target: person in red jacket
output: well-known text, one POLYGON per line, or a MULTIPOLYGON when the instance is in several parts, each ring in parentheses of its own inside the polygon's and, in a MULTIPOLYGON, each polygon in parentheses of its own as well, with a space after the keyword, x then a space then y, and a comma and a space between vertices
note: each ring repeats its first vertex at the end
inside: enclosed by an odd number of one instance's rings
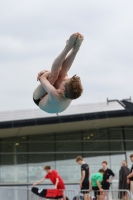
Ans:
MULTIPOLYGON (((46 179, 50 179, 51 181, 54 185, 54 189, 63 190, 61 191, 65 190, 65 185, 63 179, 61 178, 56 170, 52 170, 50 166, 45 166, 44 169, 46 172, 47 173, 44 178, 43 178, 37 182, 33 184, 33 186, 37 186, 36 185, 41 183, 46 179)), ((65 200, 66 198, 64 194, 63 195, 63 199, 65 200)))

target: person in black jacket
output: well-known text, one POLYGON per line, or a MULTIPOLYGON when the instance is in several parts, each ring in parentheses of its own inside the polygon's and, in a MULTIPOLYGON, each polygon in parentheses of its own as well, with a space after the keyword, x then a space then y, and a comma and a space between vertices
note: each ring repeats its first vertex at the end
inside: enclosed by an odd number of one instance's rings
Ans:
MULTIPOLYGON (((127 177, 130 173, 130 169, 127 167, 127 163, 124 159, 122 162, 122 165, 119 171, 119 187, 117 187, 121 190, 129 190, 130 188, 129 182, 128 184, 127 182, 127 177)), ((118 198, 121 199, 123 199, 128 200, 129 198, 128 192, 119 192, 118 194, 118 198)))
POLYGON ((110 184, 114 178, 115 175, 112 170, 107 167, 107 163, 108 165, 107 161, 103 161, 102 164, 104 171, 103 179, 102 186, 103 190, 105 190, 103 193, 103 199, 109 200, 109 196, 108 193, 110 192, 108 192, 110 185, 110 184))
MULTIPOLYGON (((130 190, 132 193, 133 195, 133 164, 131 167, 130 173, 127 177, 127 183, 130 183, 130 190)), ((131 154, 130 157, 131 162, 133 162, 133 154, 131 154)))

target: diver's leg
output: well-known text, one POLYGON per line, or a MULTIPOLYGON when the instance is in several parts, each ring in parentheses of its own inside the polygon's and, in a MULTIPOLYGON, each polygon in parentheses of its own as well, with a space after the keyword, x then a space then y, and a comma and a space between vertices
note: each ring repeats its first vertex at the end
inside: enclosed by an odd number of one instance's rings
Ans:
POLYGON ((66 58, 65 59, 62 64, 61 70, 60 70, 58 78, 55 84, 55 88, 59 88, 60 83, 63 81, 67 74, 67 73, 72 65, 73 62, 77 54, 82 43, 84 38, 81 34, 77 33, 78 34, 76 42, 73 48, 66 58))
POLYGON ((78 53, 80 47, 84 39, 84 38, 81 34, 77 33, 78 35, 76 42, 73 48, 70 53, 65 59, 62 65, 61 71, 60 72, 60 76, 66 76, 66 75, 70 68, 75 58, 77 53, 78 53))
MULTIPOLYGON (((77 38, 77 34, 75 33, 76 34, 72 34, 67 42, 67 43, 64 49, 60 54, 54 61, 52 65, 51 71, 49 77, 48 76, 48 80, 53 86, 54 84, 57 79, 59 75, 60 68, 62 67, 62 64, 69 51, 71 50, 76 42, 77 38)), ((36 100, 40 98, 41 98, 46 95, 46 91, 44 89, 41 85, 40 83, 37 88, 34 90, 33 94, 33 98, 36 100)))
POLYGON ((41 98, 46 95, 46 91, 44 89, 40 83, 34 91, 33 94, 33 98, 36 100, 41 98))
POLYGON ((72 34, 67 42, 66 46, 65 47, 61 53, 59 55, 54 61, 52 65, 51 71, 50 75, 48 79, 52 85, 54 84, 57 79, 59 75, 59 73, 62 67, 62 65, 68 53, 74 46, 76 42, 77 38, 77 33, 73 33, 75 34, 72 34))

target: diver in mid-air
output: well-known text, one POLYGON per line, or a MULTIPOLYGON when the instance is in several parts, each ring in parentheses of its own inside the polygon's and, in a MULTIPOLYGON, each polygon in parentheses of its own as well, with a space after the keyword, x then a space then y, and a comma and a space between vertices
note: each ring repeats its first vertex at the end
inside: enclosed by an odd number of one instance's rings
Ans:
POLYGON ((65 47, 58 57, 55 59, 52 65, 51 71, 47 71, 47 70, 42 71, 38 74, 37 78, 40 82, 40 83, 33 93, 33 99, 35 103, 39 106, 39 108, 48 113, 59 113, 64 111, 70 104, 73 99, 76 99, 80 97, 83 91, 82 85, 81 82, 80 77, 79 77, 75 75, 71 78, 68 78, 67 72, 68 72, 82 43, 84 39, 84 37, 79 33, 75 33, 70 36, 69 40, 67 40, 65 47))

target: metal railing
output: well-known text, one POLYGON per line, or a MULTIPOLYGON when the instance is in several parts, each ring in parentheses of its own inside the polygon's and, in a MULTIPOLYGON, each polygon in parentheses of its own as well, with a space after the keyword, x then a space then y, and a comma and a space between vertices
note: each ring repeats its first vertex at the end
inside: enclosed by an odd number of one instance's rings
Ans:
MULTIPOLYGON (((123 198, 121 197, 126 195, 126 193, 127 193, 129 197, 129 200, 131 200, 131 196, 129 191, 127 190, 123 190, 115 189, 117 190, 112 189, 110 190, 104 190, 101 192, 101 196, 108 195, 109 199, 110 200, 119 200, 123 198)), ((95 199, 95 195, 94 192, 96 192, 92 190, 88 193, 89 195, 91 200, 95 199)), ((80 200, 81 198, 82 195, 83 197, 83 193, 81 193, 81 190, 78 194, 77 198, 75 199, 80 200)), ((86 192, 89 190, 82 190, 82 192, 86 192)), ((99 192, 97 191, 96 191, 97 193, 99 192)))
MULTIPOLYGON (((47 199, 38 196, 31 192, 31 188, 23 187, 0 187, 0 200, 42 200, 47 199)), ((131 199, 130 192, 127 190, 119 190, 115 189, 117 190, 103 190, 103 193, 101 195, 103 196, 105 192, 108 193, 109 197, 109 200, 116 200, 121 199, 117 197, 119 196, 118 195, 124 196, 126 192, 129 195, 129 199, 131 199)), ((66 197, 70 200, 79 200, 84 195, 81 192, 81 191, 77 193, 75 190, 64 190, 64 193, 66 197)), ((94 191, 90 191, 89 194, 91 198, 91 200, 95 197, 94 195, 94 191)), ((87 192, 87 190, 82 190, 82 192, 87 192)), ((42 188, 43 187, 39 188, 42 189, 42 188)))
POLYGON ((74 190, 64 190, 64 193, 66 197, 70 200, 74 200, 73 199, 77 194, 78 193, 74 190))
MULTIPOLYGON (((32 196, 31 195, 33 195, 29 193, 31 193, 30 189, 25 188, 9 187, 0 187, 0 200, 25 200, 23 199, 27 200, 31 200, 32 199, 32 196), (31 196, 31 198, 29 198, 30 196, 31 196)), ((33 198, 33 200, 40 200, 38 199, 34 198, 36 199, 33 198)))
MULTIPOLYGON (((17 187, 0 187, 0 200, 43 200, 47 198, 44 198, 40 197, 35 194, 31 192, 31 188, 17 187)), ((70 200, 73 200, 73 197, 78 195, 76 191, 74 190, 64 190, 64 193, 66 197, 70 200)), ((42 189, 42 188, 43 187, 39 188, 42 189)))

